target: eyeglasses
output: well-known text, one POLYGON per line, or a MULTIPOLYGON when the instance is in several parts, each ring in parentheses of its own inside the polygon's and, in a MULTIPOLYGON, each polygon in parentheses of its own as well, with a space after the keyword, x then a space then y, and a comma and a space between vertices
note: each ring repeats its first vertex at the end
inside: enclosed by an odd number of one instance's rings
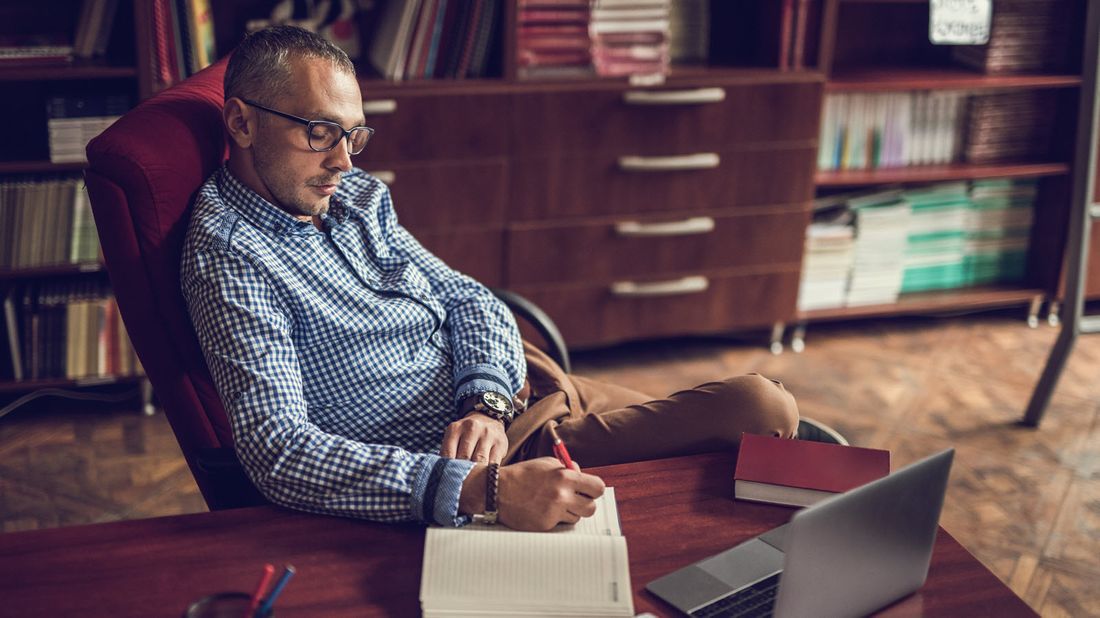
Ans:
POLYGON ((307 126, 308 144, 312 150, 318 152, 327 152, 336 147, 342 139, 347 139, 348 150, 350 155, 357 155, 361 153, 374 133, 374 129, 364 126, 357 126, 347 130, 335 122, 319 120, 310 120, 269 108, 247 99, 242 99, 246 104, 307 126))

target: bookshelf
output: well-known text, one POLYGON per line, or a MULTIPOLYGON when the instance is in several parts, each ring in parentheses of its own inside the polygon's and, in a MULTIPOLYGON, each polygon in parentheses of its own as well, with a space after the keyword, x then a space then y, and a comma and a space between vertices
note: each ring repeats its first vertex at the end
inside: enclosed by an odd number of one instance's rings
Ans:
MULTIPOLYGON (((75 359, 76 310, 62 303, 66 289, 107 291, 107 274, 95 254, 94 230, 76 220, 82 189, 80 175, 86 164, 72 153, 83 150, 74 143, 67 157, 51 147, 51 118, 58 118, 55 101, 77 101, 95 108, 112 96, 129 107, 152 94, 148 69, 147 3, 140 0, 117 0, 113 16, 103 2, 103 34, 87 45, 100 51, 47 59, 21 59, 12 53, 0 60, 0 88, 17 95, 0 100, 0 113, 8 120, 5 139, 0 142, 0 183, 5 231, 0 235, 0 393, 5 401, 23 394, 141 386, 144 400, 149 396, 139 369, 132 369, 133 358, 119 366, 121 339, 92 344, 92 321, 100 319, 119 327, 107 300, 93 309, 88 298, 73 296, 72 301, 82 312, 81 366, 64 364, 75 359), (70 333, 64 324, 67 319, 75 320, 70 333)), ((84 0, 16 0, 0 5, 0 46, 11 52, 25 46, 48 44, 76 48, 78 32, 87 19, 84 0)), ((75 122, 85 122, 80 114, 69 117, 68 131, 75 130, 75 122)), ((122 113, 126 109, 103 108, 88 114, 122 113)))
MULTIPOLYGON (((427 246, 447 262, 487 284, 516 290, 540 304, 558 323, 571 347, 593 347, 649 337, 720 333, 803 322, 1019 306, 1057 297, 1068 208, 1076 103, 1079 94, 1082 2, 1070 0, 1061 65, 1013 73, 987 73, 960 65, 949 48, 927 42, 927 0, 755 0, 702 2, 710 19, 697 36, 705 39, 704 53, 674 58, 662 80, 576 72, 550 76, 528 71, 519 50, 530 49, 522 1, 499 0, 485 70, 476 77, 390 80, 368 58, 388 1, 355 16, 361 53, 355 54, 368 122, 377 132, 369 148, 354 163, 390 183, 400 220, 427 246), (811 310, 798 309, 805 237, 815 198, 845 191, 992 179, 1035 180, 1037 193, 1025 275, 1017 281, 900 295, 895 302, 811 310), (914 92, 1045 93, 1054 119, 1049 146, 1041 155, 996 162, 956 161, 888 168, 819 170, 816 163, 826 100, 832 95, 892 95, 914 92)), ((104 91, 123 84, 140 100, 161 87, 152 82, 156 3, 122 1, 117 54, 97 63, 66 67, 0 66, 0 81, 26 89, 40 100, 59 84, 91 82, 104 91)), ((270 0, 211 2, 217 56, 232 49, 250 21, 269 17, 270 0)), ((76 172, 81 164, 49 162, 47 153, 15 153, 0 147, 0 175, 76 172)), ((0 270, 0 287, 40 277, 65 277, 96 263, 21 271, 0 270)), ((3 112, 36 118, 29 126, 44 125, 45 113, 9 103, 3 112)), ((80 0, 47 0, 65 3, 75 15, 80 0)))
MULTIPOLYGON (((1028 240, 1026 273, 1012 282, 900 294, 895 302, 858 306, 844 306, 799 310, 799 322, 928 313, 947 313, 1013 306, 1030 306, 1033 313, 1040 302, 1058 299, 1069 207, 1068 200, 1073 174, 1074 125, 1081 81, 1080 66, 1085 2, 1069 1, 1060 4, 1059 14, 1024 16, 1030 21, 1049 24, 1057 42, 1047 48, 1051 61, 1017 69, 978 70, 962 60, 971 50, 956 51, 952 46, 935 46, 928 41, 928 3, 908 0, 826 0, 823 10, 828 49, 824 51, 825 96, 860 96, 860 103, 901 93, 937 93, 964 92, 964 96, 1009 97, 1044 96, 1048 146, 1034 152, 988 161, 967 161, 967 152, 950 162, 893 167, 860 166, 856 169, 820 169, 815 172, 815 193, 820 197, 844 191, 923 187, 936 183, 1006 179, 1016 182, 1035 181, 1034 218, 1028 240)), ((995 6, 991 44, 984 47, 986 67, 994 67, 997 56, 989 49, 1011 47, 999 33, 1006 30, 1009 8, 999 17, 995 6)), ((962 134, 962 148, 979 136, 962 134)), ((1043 55, 1042 50, 1032 49, 1032 55, 1043 55)))

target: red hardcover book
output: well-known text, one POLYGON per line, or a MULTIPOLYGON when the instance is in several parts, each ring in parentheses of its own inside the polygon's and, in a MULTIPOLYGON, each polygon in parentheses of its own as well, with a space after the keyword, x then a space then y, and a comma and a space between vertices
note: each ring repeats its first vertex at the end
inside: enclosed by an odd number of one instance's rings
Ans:
POLYGON ((739 499, 793 506, 808 506, 834 494, 852 489, 890 474, 890 454, 884 450, 745 434, 742 439, 734 475, 734 496, 739 499))

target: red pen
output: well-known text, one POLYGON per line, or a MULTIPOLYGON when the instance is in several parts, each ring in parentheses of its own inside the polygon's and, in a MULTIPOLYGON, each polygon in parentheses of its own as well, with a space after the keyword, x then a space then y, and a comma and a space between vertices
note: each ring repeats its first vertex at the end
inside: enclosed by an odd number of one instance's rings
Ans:
POLYGON ((250 618, 254 616, 263 596, 263 592, 267 587, 274 573, 275 569, 273 564, 268 563, 264 566, 262 575, 252 596, 250 604, 244 618, 250 618))
POLYGON ((553 430, 551 430, 553 441, 553 450, 554 454, 565 467, 569 469, 573 469, 573 462, 567 449, 564 443, 553 430))

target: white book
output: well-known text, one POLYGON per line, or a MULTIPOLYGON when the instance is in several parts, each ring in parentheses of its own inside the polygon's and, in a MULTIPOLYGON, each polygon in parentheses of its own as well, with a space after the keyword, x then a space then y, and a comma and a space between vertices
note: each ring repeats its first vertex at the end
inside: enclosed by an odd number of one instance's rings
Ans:
POLYGON ((821 131, 819 143, 818 161, 817 165, 819 170, 830 170, 835 169, 834 158, 836 147, 835 141, 837 137, 836 117, 838 102, 837 95, 828 95, 825 99, 825 104, 823 108, 821 123, 821 131))
POLYGON ((429 528, 426 535, 420 593, 421 607, 425 618, 457 616, 634 616, 626 540, 621 534, 613 488, 607 488, 597 503, 596 513, 573 526, 562 526, 545 533, 515 531, 499 526, 467 526, 463 528, 429 528), (515 574, 505 585, 487 580, 484 573, 515 574))

